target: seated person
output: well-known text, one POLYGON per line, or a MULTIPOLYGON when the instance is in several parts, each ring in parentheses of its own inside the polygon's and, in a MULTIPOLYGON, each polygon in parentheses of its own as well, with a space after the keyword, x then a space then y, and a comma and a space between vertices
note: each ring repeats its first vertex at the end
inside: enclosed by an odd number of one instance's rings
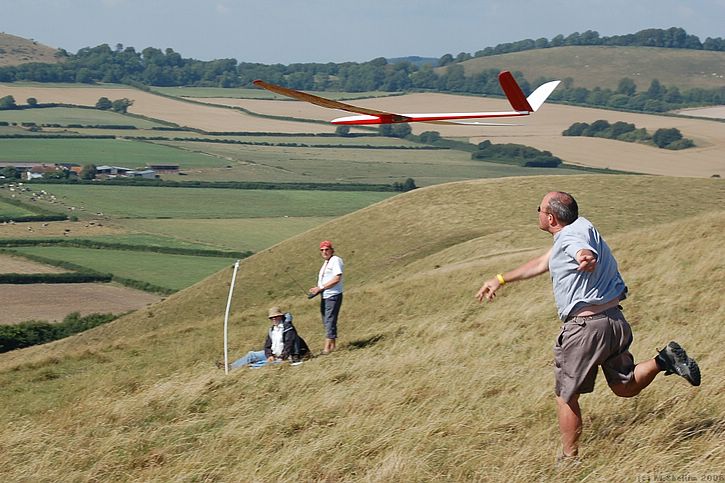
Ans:
MULTIPOLYGON (((281 362, 288 359, 293 362, 298 362, 309 353, 309 349, 305 341, 298 334, 292 323, 292 315, 288 313, 282 313, 279 307, 271 307, 268 316, 273 325, 269 328, 265 341, 264 350, 249 352, 229 365, 229 369, 233 370, 248 365, 259 367, 268 363, 281 362)), ((218 361, 217 366, 223 369, 223 363, 218 361)))

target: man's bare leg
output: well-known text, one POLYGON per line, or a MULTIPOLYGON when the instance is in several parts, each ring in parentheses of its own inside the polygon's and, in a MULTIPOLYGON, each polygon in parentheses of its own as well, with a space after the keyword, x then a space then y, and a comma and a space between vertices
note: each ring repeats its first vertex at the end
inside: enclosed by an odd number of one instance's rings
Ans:
POLYGON ((635 365, 634 374, 631 380, 626 383, 619 383, 610 385, 611 390, 618 396, 623 397, 632 397, 637 395, 655 379, 656 375, 661 371, 654 358, 635 365))
POLYGON ((579 394, 572 397, 568 402, 557 396, 557 411, 561 436, 563 456, 569 456, 578 456, 578 441, 582 431, 582 423, 581 410, 578 401, 579 394))

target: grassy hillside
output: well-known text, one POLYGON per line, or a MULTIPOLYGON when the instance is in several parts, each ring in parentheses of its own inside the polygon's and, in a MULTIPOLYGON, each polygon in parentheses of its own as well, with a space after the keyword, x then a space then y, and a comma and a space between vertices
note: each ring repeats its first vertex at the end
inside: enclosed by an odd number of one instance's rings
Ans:
POLYGON ((58 51, 55 49, 32 40, 0 32, 0 67, 6 66, 17 65, 32 62, 57 63, 59 60, 54 54, 58 51))
POLYGON ((463 63, 466 75, 471 75, 487 69, 503 69, 522 72, 530 82, 542 77, 549 79, 558 79, 573 78, 575 86, 590 88, 598 87, 616 89, 621 78, 628 77, 635 81, 639 90, 646 90, 654 78, 658 79, 663 85, 689 89, 697 87, 704 88, 714 88, 723 86, 725 75, 725 52, 638 47, 577 46, 534 50, 472 59, 463 63))
POLYGON ((0 474, 4 480, 58 481, 494 481, 630 481, 655 475, 719 475, 725 465, 722 331, 725 266, 720 256, 725 218, 725 190, 720 180, 633 176, 564 176, 470 181, 430 187, 400 195, 301 234, 242 262, 233 301, 230 336, 232 357, 259 347, 264 336, 266 307, 278 304, 294 312, 297 327, 316 352, 323 338, 315 301, 307 301, 291 278, 313 284, 320 261, 316 242, 332 238, 347 266, 347 293, 341 319, 339 352, 292 367, 286 365, 223 375, 212 363, 222 355, 222 321, 231 272, 230 267, 160 303, 73 338, 0 356, 0 414, 5 422, 0 432, 0 474), (701 362, 704 384, 695 390, 678 378, 660 376, 640 397, 626 400, 613 397, 601 379, 594 394, 582 397, 585 419, 582 465, 562 474, 552 466, 558 440, 552 390, 551 349, 558 327, 547 277, 505 288, 494 304, 479 306, 472 297, 486 276, 519 263, 549 247, 550 237, 536 228, 536 207, 542 195, 553 188, 569 191, 577 196, 583 214, 599 226, 613 248, 632 294, 624 307, 636 333, 632 350, 638 360, 653 356, 655 347, 675 338, 701 362))

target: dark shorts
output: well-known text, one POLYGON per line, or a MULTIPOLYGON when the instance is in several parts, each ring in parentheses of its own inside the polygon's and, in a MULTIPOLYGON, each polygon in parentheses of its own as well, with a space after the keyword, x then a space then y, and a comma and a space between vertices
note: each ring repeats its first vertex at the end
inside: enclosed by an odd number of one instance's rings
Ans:
POLYGON ((616 307, 592 316, 571 317, 563 324, 554 348, 555 362, 555 394, 568 402, 576 394, 589 393, 593 391, 598 367, 601 366, 609 385, 628 382, 634 375, 634 359, 629 350, 632 340, 632 332, 620 309, 616 307))
POLYGON ((326 299, 321 299, 320 309, 321 313, 322 321, 326 331, 326 339, 337 339, 337 325, 338 317, 343 298, 343 294, 338 295, 334 295, 326 299))

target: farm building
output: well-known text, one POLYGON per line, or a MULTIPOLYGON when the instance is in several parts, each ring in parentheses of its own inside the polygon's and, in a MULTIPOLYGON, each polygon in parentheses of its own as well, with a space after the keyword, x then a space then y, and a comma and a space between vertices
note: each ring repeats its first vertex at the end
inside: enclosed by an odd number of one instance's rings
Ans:
POLYGON ((46 173, 53 173, 64 170, 64 168, 60 166, 56 165, 36 165, 26 172, 26 178, 28 181, 34 179, 42 178, 46 173))
POLYGON ((147 164, 147 168, 161 174, 174 174, 179 172, 180 166, 179 164, 162 163, 164 164, 147 164))
POLYGON ((0 165, 0 169, 14 167, 23 179, 28 180, 41 178, 46 173, 53 173, 58 171, 69 170, 79 173, 81 167, 69 163, 59 164, 37 163, 17 162, 19 163, 9 162, 2 162, 0 165))
POLYGON ((99 177, 106 177, 125 176, 129 172, 134 170, 130 168, 102 165, 104 166, 96 166, 96 175, 99 177))
POLYGON ((132 178, 137 178, 154 179, 158 177, 155 170, 150 169, 144 170, 132 170, 125 173, 125 176, 132 178))

